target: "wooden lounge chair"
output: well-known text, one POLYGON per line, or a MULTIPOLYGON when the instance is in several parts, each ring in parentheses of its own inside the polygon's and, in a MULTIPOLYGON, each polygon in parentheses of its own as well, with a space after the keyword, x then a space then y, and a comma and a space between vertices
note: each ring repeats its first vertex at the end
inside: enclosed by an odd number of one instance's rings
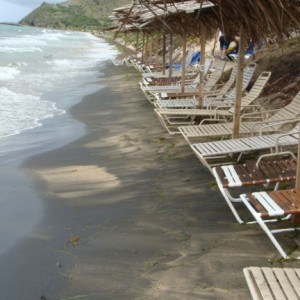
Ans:
POLYGON ((209 71, 206 76, 204 86, 204 91, 208 91, 212 90, 220 79, 224 71, 226 63, 226 60, 223 60, 215 59, 211 65, 209 71))
MULTIPOLYGON (((140 81, 140 85, 145 87, 148 86, 148 87, 155 86, 176 85, 181 83, 181 81, 182 75, 174 75, 174 76, 166 78, 145 78, 140 81)), ((198 72, 194 72, 190 74, 188 74, 185 76, 185 80, 186 84, 187 84, 192 81, 198 76, 198 72)))
MULTIPOLYGON (((212 63, 210 63, 209 59, 206 65, 207 70, 204 72, 206 73, 204 85, 204 90, 209 91, 215 86, 217 82, 220 78, 224 70, 227 61, 220 60, 216 60, 212 63)), ((182 75, 172 75, 172 77, 164 78, 166 77, 160 78, 153 78, 149 77, 147 78, 143 78, 140 84, 144 86, 156 86, 177 85, 181 83, 182 75)), ((199 72, 192 72, 194 73, 189 73, 185 76, 185 80, 186 84, 193 81, 198 75, 196 82, 198 82, 200 77, 199 72)))
POLYGON ((240 164, 221 165, 212 168, 212 172, 216 180, 219 189, 237 221, 240 223, 244 222, 238 213, 234 205, 237 202, 241 202, 241 198, 239 197, 238 192, 242 188, 244 189, 258 185, 273 184, 275 190, 277 190, 280 182, 294 181, 296 177, 296 170, 297 162, 295 157, 291 159, 265 160, 260 159, 257 161, 250 161, 240 164), (233 191, 238 196, 232 195, 233 191))
MULTIPOLYGON (((169 132, 171 134, 179 134, 177 127, 175 130, 171 128, 168 130, 168 127, 176 127, 182 125, 190 125, 194 120, 197 115, 201 116, 202 110, 194 109, 155 109, 155 112, 159 118, 162 124, 169 132)), ((214 91, 208 92, 210 94, 205 94, 204 101, 204 106, 210 108, 213 106, 215 101, 218 101, 215 106, 220 106, 220 101, 225 101, 225 100, 233 102, 235 97, 235 87, 228 91, 220 97, 214 97, 219 95, 218 93, 214 94, 214 91)), ((242 88, 244 92, 245 91, 250 82, 256 68, 256 64, 251 62, 246 68, 244 72, 243 79, 243 84, 242 88)), ((236 77, 234 74, 234 78, 236 77)))
MULTIPOLYGON (((153 72, 149 67, 145 66, 144 65, 142 75, 144 78, 151 77, 159 78, 160 77, 169 77, 169 73, 168 70, 165 70, 165 74, 164 75, 162 71, 155 71, 153 72)), ((185 60, 186 62, 186 68, 188 68, 191 64, 194 51, 194 47, 189 47, 185 60)), ((177 69, 179 70, 173 70, 173 74, 175 75, 179 75, 180 76, 182 72, 181 69, 177 69)))
MULTIPOLYGON (((240 195, 242 201, 259 226, 267 235, 280 254, 284 259, 288 259, 292 258, 283 248, 279 242, 275 237, 274 233, 290 232, 300 230, 298 222, 293 222, 291 221, 299 219, 300 211, 300 189, 288 189, 286 190, 281 190, 266 192, 257 192, 240 195), (294 218, 289 218, 285 220, 286 222, 268 222, 268 220, 276 218, 280 220, 287 216, 291 216, 294 218), (291 223, 292 227, 287 227, 286 221, 291 223)), ((300 257, 295 256, 294 259, 300 259, 300 257)))
MULTIPOLYGON (((298 145, 299 135, 299 125, 298 125, 286 134, 278 133, 264 135, 247 137, 235 139, 217 141, 192 144, 191 147, 194 152, 201 162, 211 171, 212 166, 218 165, 224 162, 225 157, 229 158, 234 154, 238 154, 237 162, 244 153, 256 151, 266 150, 273 155, 282 153, 284 148, 298 145)), ((285 153, 292 153, 291 149, 283 152, 285 153)), ((229 164, 229 161, 225 163, 229 164)))
MULTIPOLYGON (((182 79, 174 84, 162 85, 145 85, 140 80, 139 84, 142 91, 148 100, 152 102, 155 98, 155 94, 161 91, 165 91, 163 92, 169 91, 176 92, 174 91, 180 92, 181 90, 181 85, 182 79)), ((200 75, 194 79, 194 80, 186 82, 185 85, 185 91, 190 92, 194 92, 198 85, 200 80, 200 75)), ((205 64, 204 73, 206 74, 209 69, 210 65, 212 61, 210 59, 206 59, 205 64)))
MULTIPOLYGON (((167 85, 176 84, 180 83, 181 77, 182 79, 182 71, 173 73, 169 74, 169 70, 166 70, 166 74, 164 76, 160 77, 146 77, 144 76, 141 81, 140 84, 144 86, 167 85)), ((195 78, 199 73, 199 71, 197 67, 192 67, 194 68, 187 68, 186 73, 185 80, 191 80, 195 78)), ((207 67, 210 67, 210 64, 208 60, 207 67)))
MULTIPOLYGON (((241 117, 240 130, 239 128, 240 136, 245 136, 261 134, 263 132, 264 134, 278 131, 289 123, 291 123, 299 120, 300 114, 300 91, 289 104, 279 110, 267 111, 262 111, 258 113, 246 114, 241 117), (243 122, 243 118, 249 118, 252 115, 257 121, 243 122), (260 114, 263 120, 262 120, 256 119, 260 114), (264 115, 271 115, 267 118, 264 118, 264 115)), ((215 121, 219 116, 224 118, 229 119, 228 115, 221 115, 224 114, 224 110, 219 111, 216 109, 214 117, 208 120, 204 120, 198 125, 184 126, 177 128, 189 144, 196 139, 206 139, 211 137, 216 138, 220 137, 225 138, 229 138, 232 136, 233 126, 233 122, 225 122, 221 119, 222 123, 216 124, 204 124, 205 121, 215 121)), ((260 84, 261 89, 255 89, 252 95, 252 89, 242 100, 242 110, 252 103, 250 98, 254 97, 253 101, 258 97, 262 90, 263 86, 264 85, 260 84)), ((225 113, 230 112, 233 118, 234 111, 233 107, 226 112, 225 113)))
MULTIPOLYGON (((218 135, 223 136, 229 135, 232 133, 232 123, 226 124, 201 125, 191 125, 187 126, 187 122, 194 122, 194 117, 211 118, 208 120, 216 122, 221 120, 222 122, 232 120, 234 115, 234 110, 232 101, 223 101, 220 105, 213 109, 155 109, 155 111, 161 123, 170 134, 177 134, 181 133, 188 142, 190 137, 206 137, 218 135), (183 123, 184 127, 178 127, 179 123, 183 123), (186 117, 183 121, 177 116, 186 117), (224 134, 224 126, 226 129, 226 134, 224 134), (228 131, 230 127, 231 131, 228 131)), ((241 107, 242 112, 248 108, 255 109, 261 109, 261 106, 254 106, 253 104, 260 94, 267 83, 271 75, 271 72, 262 72, 254 84, 249 93, 242 98, 241 107)), ((250 128, 246 126, 248 132, 250 128)))
MULTIPOLYGON (((192 93, 192 95, 188 95, 186 92, 182 98, 179 93, 175 94, 175 98, 171 93, 170 98, 166 99, 161 99, 161 94, 156 94, 156 98, 153 102, 156 108, 190 108, 197 107, 199 103, 198 98, 200 93, 192 93)), ((207 78, 204 83, 204 95, 209 93, 216 85, 217 82, 220 78, 223 72, 226 62, 222 60, 215 60, 217 63, 212 67, 214 70, 207 78)), ((224 95, 228 91, 227 86, 224 89, 224 95)), ((236 72, 235 70, 232 75, 233 77, 236 72)), ((227 83, 231 86, 233 84, 227 83)))
MULTIPOLYGON (((209 91, 205 91, 204 93, 204 97, 207 96, 216 96, 221 97, 226 95, 234 84, 234 83, 236 79, 237 69, 237 65, 235 64, 231 72, 230 77, 225 84, 218 84, 214 85, 214 88, 209 91)), ((160 92, 155 94, 155 96, 157 100, 170 99, 182 99, 200 95, 198 89, 197 91, 180 93, 182 92, 160 92)))
POLYGON ((300 268, 295 268, 257 267, 251 266, 253 267, 247 267, 243 269, 243 272, 248 286, 253 300, 289 300, 300 299, 300 268))

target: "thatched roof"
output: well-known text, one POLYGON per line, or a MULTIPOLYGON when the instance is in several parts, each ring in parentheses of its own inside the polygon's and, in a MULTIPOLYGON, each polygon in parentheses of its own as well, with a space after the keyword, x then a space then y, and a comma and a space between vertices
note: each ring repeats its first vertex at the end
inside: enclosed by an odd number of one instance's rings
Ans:
POLYGON ((203 26, 210 30, 214 30, 219 26, 229 39, 239 35, 239 30, 242 25, 245 30, 247 36, 255 41, 271 36, 276 37, 279 42, 300 28, 300 0, 212 0, 208 1, 204 0, 180 1, 172 0, 162 0, 158 1, 148 0, 135 0, 132 5, 127 5, 113 11, 113 19, 118 21, 119 29, 126 30, 143 30, 149 32, 160 30, 172 31, 176 34, 182 34, 183 32, 193 35, 199 35, 200 29, 203 26))
POLYGON ((141 1, 136 1, 131 5, 124 6, 113 10, 113 14, 110 18, 115 21, 117 21, 122 31, 134 31, 139 30, 149 32, 165 30, 166 31, 171 31, 176 34, 181 34, 184 32, 191 35, 199 35, 201 25, 205 20, 204 16, 199 23, 195 17, 200 11, 206 11, 206 15, 208 13, 213 5, 211 2, 207 1, 200 3, 196 0, 182 1, 163 3, 163 1, 141 1))
POLYGON ((300 0, 257 0, 253 1, 249 0, 210 0, 215 6, 215 13, 221 27, 225 33, 230 37, 237 35, 241 26, 243 27, 248 36, 254 40, 258 40, 265 37, 272 36, 276 36, 279 41, 284 38, 290 35, 291 33, 300 29, 300 0))

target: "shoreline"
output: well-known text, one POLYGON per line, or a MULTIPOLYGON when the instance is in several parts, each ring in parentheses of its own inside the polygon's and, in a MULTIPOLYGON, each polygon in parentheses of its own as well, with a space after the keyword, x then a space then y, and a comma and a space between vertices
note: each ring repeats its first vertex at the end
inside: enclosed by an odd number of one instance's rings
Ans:
POLYGON ((230 211, 216 188, 212 185, 213 177, 199 162, 182 138, 168 135, 160 125, 149 102, 145 99, 138 87, 139 74, 124 66, 116 68, 108 61, 103 69, 104 75, 98 83, 104 82, 105 87, 85 98, 70 109, 70 114, 85 128, 84 135, 58 148, 32 156, 24 162, 22 169, 33 181, 32 188, 44 207, 44 218, 29 236, 0 258, 1 274, 0 286, 3 295, 8 299, 77 299, 176 299, 249 299, 250 295, 241 269, 251 265, 270 266, 266 257, 277 255, 272 245, 267 242, 263 233, 255 227, 244 227, 235 223, 230 211))

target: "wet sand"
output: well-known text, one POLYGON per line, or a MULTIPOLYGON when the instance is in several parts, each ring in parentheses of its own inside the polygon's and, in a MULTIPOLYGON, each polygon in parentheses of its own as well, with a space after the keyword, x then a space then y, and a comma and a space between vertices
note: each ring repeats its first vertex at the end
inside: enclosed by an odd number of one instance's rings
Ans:
POLYGON ((237 224, 214 183, 213 177, 200 163, 181 136, 169 136, 160 125, 153 111, 153 107, 144 97, 138 86, 139 74, 126 66, 114 67, 108 62, 100 83, 107 85, 97 93, 87 96, 82 102, 71 109, 72 116, 86 126, 86 134, 79 139, 58 149, 33 156, 24 163, 22 169, 32 181, 32 187, 43 206, 43 218, 30 234, 0 258, 1 276, 0 285, 1 299, 69 299, 87 299, 92 300, 107 299, 251 299, 241 270, 250 265, 270 266, 268 259, 278 257, 275 249, 258 227, 237 224))

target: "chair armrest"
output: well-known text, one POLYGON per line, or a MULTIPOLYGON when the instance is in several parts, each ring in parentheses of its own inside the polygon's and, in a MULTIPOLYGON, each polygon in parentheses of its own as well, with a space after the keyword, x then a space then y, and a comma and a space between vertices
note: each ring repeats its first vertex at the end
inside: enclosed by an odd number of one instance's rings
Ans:
MULTIPOLYGON (((299 136, 299 131, 298 133, 294 132, 293 133, 289 133, 283 134, 276 139, 275 148, 275 154, 280 154, 279 148, 280 146, 279 142, 281 138, 282 138, 289 135, 294 135, 298 134, 299 136)), ((289 152, 290 154, 290 151, 286 151, 289 152)))
POLYGON ((293 118, 295 119, 286 120, 286 119, 270 121, 261 122, 257 122, 257 123, 253 125, 252 130, 252 136, 254 133, 255 128, 259 125, 261 125, 260 129, 259 130, 259 135, 263 135, 263 130, 269 128, 267 127, 271 127, 275 125, 281 125, 279 126, 295 123, 300 121, 300 118, 293 118))
POLYGON ((220 119, 213 117, 215 118, 212 118, 202 119, 200 123, 198 124, 201 125, 205 125, 205 123, 211 123, 209 122, 218 123, 226 123, 226 120, 224 119, 220 119))
POLYGON ((262 110, 255 112, 245 113, 243 114, 243 118, 247 118, 256 117, 256 118, 260 116, 262 121, 267 118, 271 115, 279 111, 281 109, 267 110, 266 110, 262 108, 262 110))

